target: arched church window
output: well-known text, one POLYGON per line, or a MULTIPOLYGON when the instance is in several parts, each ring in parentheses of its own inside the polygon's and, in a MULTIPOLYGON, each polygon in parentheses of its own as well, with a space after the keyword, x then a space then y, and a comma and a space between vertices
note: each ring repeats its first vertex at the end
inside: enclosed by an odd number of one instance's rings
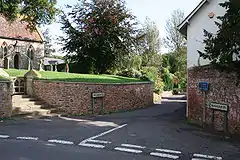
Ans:
POLYGON ((4 58, 3 57, 3 48, 4 47, 0 46, 0 59, 4 58))
POLYGON ((6 45, 3 49, 4 53, 4 58, 6 56, 8 51, 7 47, 6 45))
POLYGON ((30 46, 27 52, 29 52, 27 54, 30 59, 33 60, 34 58, 34 50, 33 46, 30 46))

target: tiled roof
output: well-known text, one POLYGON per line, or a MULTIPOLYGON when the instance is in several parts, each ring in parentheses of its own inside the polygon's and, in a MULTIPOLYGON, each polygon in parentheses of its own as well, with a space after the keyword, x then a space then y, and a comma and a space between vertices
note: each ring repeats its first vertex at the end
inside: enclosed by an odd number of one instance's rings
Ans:
POLYGON ((43 42, 43 38, 41 32, 40 34, 39 30, 32 32, 31 33, 29 29, 26 29, 27 25, 27 23, 25 22, 21 22, 20 19, 15 20, 14 22, 10 22, 6 20, 3 16, 0 15, 0 37, 12 38, 13 39, 29 40, 43 42))

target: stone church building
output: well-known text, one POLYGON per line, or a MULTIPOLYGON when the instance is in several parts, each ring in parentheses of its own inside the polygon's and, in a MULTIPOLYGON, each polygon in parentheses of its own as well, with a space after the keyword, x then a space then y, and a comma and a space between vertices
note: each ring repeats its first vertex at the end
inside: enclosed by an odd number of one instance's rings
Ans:
POLYGON ((37 70, 41 70, 43 67, 42 65, 44 57, 44 39, 42 34, 37 28, 37 30, 32 32, 31 33, 29 29, 27 29, 27 24, 26 22, 22 22, 18 19, 13 22, 11 22, 7 21, 4 17, 0 15, 0 68, 4 68, 6 69, 10 68, 21 69, 28 69, 32 68, 37 70))

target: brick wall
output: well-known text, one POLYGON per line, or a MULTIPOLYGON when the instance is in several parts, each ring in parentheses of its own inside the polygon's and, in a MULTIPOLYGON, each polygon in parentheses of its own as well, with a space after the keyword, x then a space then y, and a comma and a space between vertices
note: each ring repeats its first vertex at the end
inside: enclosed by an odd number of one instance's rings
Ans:
MULTIPOLYGON (((213 102, 227 104, 229 105, 229 111, 227 116, 228 118, 228 130, 233 134, 240 134, 240 86, 236 86, 237 82, 237 75, 233 73, 220 72, 214 69, 210 66, 206 66, 202 67, 198 67, 192 68, 188 70, 188 118, 194 122, 202 125, 203 115, 204 94, 198 89, 198 83, 204 81, 209 82, 210 86, 210 90, 206 93, 205 103, 208 104, 208 102, 213 102)), ((214 123, 213 128, 218 131, 224 131, 224 112, 220 111, 216 111, 214 114, 214 123)), ((207 108, 206 111, 206 124, 212 124, 212 110, 207 108)))
POLYGON ((82 115, 82 114, 87 115, 92 114, 92 110, 96 114, 114 112, 125 110, 129 110, 133 109, 142 108, 153 104, 153 87, 151 83, 119 84, 101 84, 81 83, 77 83, 51 82, 38 80, 34 80, 33 83, 34 92, 36 97, 44 101, 50 105, 55 106, 69 114, 82 115), (96 107, 92 108, 92 97, 90 93, 99 92, 105 93, 104 102, 104 108, 102 108, 102 99, 100 98, 95 102, 95 106, 96 107))
POLYGON ((11 116, 12 106, 12 86, 11 82, 1 82, 0 80, 0 118, 10 117, 11 116))

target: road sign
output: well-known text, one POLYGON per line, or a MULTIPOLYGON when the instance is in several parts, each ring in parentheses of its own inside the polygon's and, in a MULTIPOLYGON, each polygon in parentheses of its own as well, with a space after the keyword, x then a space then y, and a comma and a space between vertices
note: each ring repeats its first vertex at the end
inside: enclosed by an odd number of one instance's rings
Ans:
POLYGON ((217 110, 226 111, 227 112, 229 108, 228 105, 224 104, 221 104, 212 102, 208 105, 208 109, 209 108, 217 110))
POLYGON ((199 82, 199 85, 198 86, 201 91, 208 91, 209 89, 209 83, 207 82, 199 82))
POLYGON ((92 93, 92 97, 95 98, 100 98, 105 96, 105 94, 103 93, 92 93))

